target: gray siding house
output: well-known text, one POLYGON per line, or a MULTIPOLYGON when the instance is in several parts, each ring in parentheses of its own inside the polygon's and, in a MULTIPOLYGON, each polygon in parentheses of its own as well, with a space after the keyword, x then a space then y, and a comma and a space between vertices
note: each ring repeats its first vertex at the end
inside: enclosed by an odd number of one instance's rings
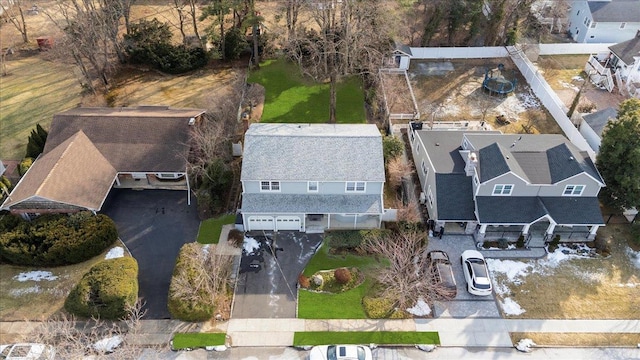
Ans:
POLYGON ((557 234, 564 239, 593 239, 598 227, 604 225, 597 196, 604 182, 587 153, 580 151, 561 135, 517 135, 488 131, 483 132, 415 130, 411 128, 409 137, 416 168, 424 194, 422 198, 431 220, 435 221, 436 227, 443 227, 448 231, 461 231, 475 236, 477 241, 488 239, 540 236, 546 239, 557 234))
POLYGON ((594 1, 578 0, 573 2, 569 14, 569 32, 574 41, 581 43, 617 43, 632 39, 640 28, 640 0, 608 0, 594 1))
POLYGON ((384 211, 383 202, 383 187, 385 179, 381 134, 375 125, 301 124, 252 124, 246 132, 241 175, 242 189, 242 199, 241 212, 245 231, 264 230, 274 231, 287 230, 321 232, 327 229, 350 229, 379 228, 384 211))

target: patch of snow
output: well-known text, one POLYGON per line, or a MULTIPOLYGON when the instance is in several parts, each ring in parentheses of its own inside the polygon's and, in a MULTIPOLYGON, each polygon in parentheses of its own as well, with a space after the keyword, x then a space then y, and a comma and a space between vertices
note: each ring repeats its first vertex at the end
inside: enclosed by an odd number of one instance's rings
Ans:
POLYGON ((566 88, 571 89, 577 92, 579 89, 578 87, 574 85, 560 80, 559 83, 560 83, 562 87, 566 88))
POLYGON ((10 290, 9 292, 11 296, 15 297, 19 297, 23 295, 34 293, 38 293, 41 291, 40 286, 36 285, 27 288, 15 289, 10 290))
POLYGON ((122 247, 118 246, 109 250, 109 252, 105 255, 105 259, 110 259, 119 258, 124 256, 124 250, 122 247))
POLYGON ((96 351, 102 353, 111 353, 119 346, 120 346, 123 341, 122 337, 118 335, 113 336, 105 338, 93 343, 92 348, 96 351))
POLYGON ((249 254, 254 252, 260 248, 260 244, 255 238, 249 237, 244 237, 243 248, 244 251, 249 254))
POLYGON ((415 306, 410 308, 406 309, 407 312, 416 316, 426 316, 431 314, 431 310, 429 306, 424 300, 423 298, 419 298, 415 306))
POLYGON ((207 346, 206 345, 205 350, 210 351, 222 352, 227 350, 227 347, 224 345, 219 345, 217 346, 207 346))
POLYGON ((571 78, 574 81, 585 81, 583 80, 585 79, 580 76, 575 76, 571 78))
POLYGON ((434 345, 416 345, 415 347, 420 350, 427 352, 432 352, 437 347, 434 345))
POLYGON ((530 339, 521 339, 515 346, 518 351, 525 352, 531 352, 531 347, 532 347, 537 345, 530 339))
POLYGON ((528 270, 531 268, 530 264, 524 262, 511 260, 486 259, 488 267, 491 272, 497 272, 505 274, 509 281, 518 284, 520 284, 523 278, 528 274, 528 270))
POLYGON ((635 251, 629 248, 626 249, 628 256, 629 254, 630 259, 634 266, 640 269, 640 251, 635 251))
POLYGON ((625 284, 617 284, 617 287, 627 287, 632 288, 639 287, 640 285, 640 284, 636 283, 627 283, 625 284))
POLYGON ((204 244, 206 245, 202 246, 202 252, 206 255, 208 255, 209 254, 210 244, 204 244))
POLYGON ((513 299, 509 298, 505 298, 504 301, 501 301, 500 304, 503 310, 506 315, 519 315, 525 312, 525 310, 516 302, 513 299))
POLYGON ((541 108, 541 103, 533 93, 531 89, 526 93, 517 93, 516 95, 520 101, 522 106, 526 109, 537 109, 541 108))
POLYGON ((14 276, 13 280, 16 280, 20 282, 31 281, 43 281, 41 280, 51 281, 55 280, 59 277, 53 275, 52 272, 46 271, 31 271, 29 272, 21 273, 15 276, 14 276))

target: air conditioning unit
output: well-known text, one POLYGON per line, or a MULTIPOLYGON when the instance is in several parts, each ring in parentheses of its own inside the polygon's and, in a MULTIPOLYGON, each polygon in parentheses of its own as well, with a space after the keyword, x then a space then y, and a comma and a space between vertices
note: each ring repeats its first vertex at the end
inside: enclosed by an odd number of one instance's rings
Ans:
POLYGON ((421 192, 419 196, 419 203, 423 205, 426 203, 426 196, 424 192, 421 192))

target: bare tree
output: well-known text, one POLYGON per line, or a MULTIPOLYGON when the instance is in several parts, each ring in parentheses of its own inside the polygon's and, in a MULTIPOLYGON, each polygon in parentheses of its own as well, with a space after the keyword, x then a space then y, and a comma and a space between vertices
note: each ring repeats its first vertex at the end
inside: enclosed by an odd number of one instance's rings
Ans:
POLYGON ((296 34, 296 28, 298 24, 298 18, 300 11, 303 7, 306 1, 304 0, 286 0, 285 6, 286 18, 287 38, 295 38, 296 34))
POLYGON ((425 255, 427 244, 424 231, 420 231, 412 229, 404 229, 389 235, 379 234, 369 237, 362 246, 363 250, 370 253, 376 254, 389 260, 389 266, 380 268, 377 274, 377 279, 384 287, 386 296, 395 300, 399 308, 404 310, 414 305, 421 298, 430 303, 437 299, 450 298, 452 294, 445 287, 433 281, 433 275, 425 255))
POLYGON ((25 19, 23 6, 22 0, 14 0, 10 2, 4 2, 0 1, 0 6, 5 14, 4 19, 12 24, 20 33, 22 37, 23 43, 28 43, 29 41, 27 26, 25 19))
POLYGON ((79 321, 74 316, 62 314, 58 317, 43 320, 29 336, 33 341, 54 346, 57 358, 66 359, 78 359, 83 358, 87 355, 93 355, 100 359, 105 355, 104 350, 101 346, 95 346, 96 342, 108 338, 120 343, 114 353, 118 358, 127 359, 137 358, 142 350, 134 343, 140 327, 140 321, 144 315, 141 300, 134 306, 129 309, 129 315, 126 320, 114 322, 97 319, 92 319, 85 321, 79 321))
POLYGON ((387 173, 389 186, 394 189, 398 189, 402 184, 403 178, 409 177, 414 171, 412 167, 403 157, 399 156, 390 160, 387 164, 387 173))

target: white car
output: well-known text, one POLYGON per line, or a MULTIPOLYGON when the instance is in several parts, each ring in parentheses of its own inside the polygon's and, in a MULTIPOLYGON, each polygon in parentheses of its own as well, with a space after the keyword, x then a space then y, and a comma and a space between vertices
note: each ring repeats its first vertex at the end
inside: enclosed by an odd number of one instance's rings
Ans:
POLYGON ((53 347, 49 345, 34 343, 16 343, 18 344, 0 345, 0 359, 7 360, 51 360, 55 358, 55 351, 53 347))
POLYGON ((371 351, 368 346, 356 345, 325 345, 321 346, 317 346, 313 347, 310 353, 309 360, 371 360, 373 359, 371 351))
POLYGON ((492 288, 488 270, 484 257, 479 251, 473 250, 467 250, 462 253, 461 260, 463 271, 467 285, 468 292, 474 295, 483 296, 489 296, 492 292, 492 288))

